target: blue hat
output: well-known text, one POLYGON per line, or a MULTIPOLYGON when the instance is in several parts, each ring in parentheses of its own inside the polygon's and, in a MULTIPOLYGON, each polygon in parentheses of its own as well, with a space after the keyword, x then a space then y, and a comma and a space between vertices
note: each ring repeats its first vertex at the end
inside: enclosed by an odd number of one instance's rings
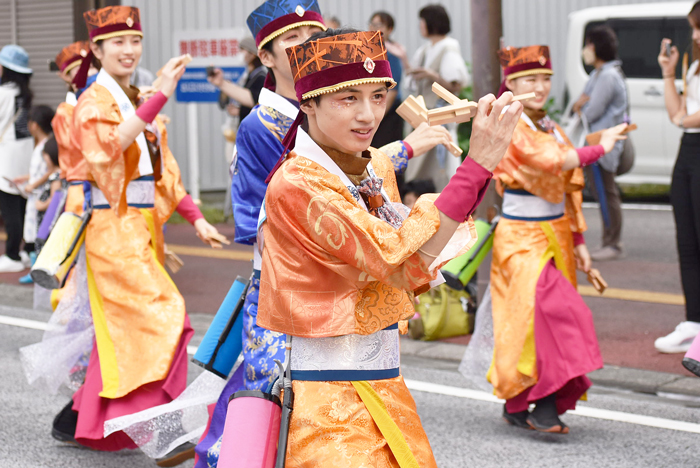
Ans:
POLYGON ((32 74, 33 70, 28 67, 29 61, 29 57, 26 51, 21 47, 17 45, 5 45, 0 52, 0 65, 5 67, 18 73, 27 74, 32 74))
POLYGON ((326 29, 317 0, 267 0, 249 15, 246 21, 259 49, 278 36, 291 29, 301 26, 316 26, 326 31, 326 29))

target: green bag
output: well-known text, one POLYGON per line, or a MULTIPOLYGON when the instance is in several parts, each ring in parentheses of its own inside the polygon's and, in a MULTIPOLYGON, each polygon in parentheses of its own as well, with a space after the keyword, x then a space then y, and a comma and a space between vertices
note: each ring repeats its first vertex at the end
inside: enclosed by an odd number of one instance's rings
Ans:
POLYGON ((415 307, 420 317, 409 320, 409 337, 429 341, 472 333, 474 327, 475 305, 470 295, 464 290, 455 290, 445 284, 441 285, 419 296, 419 304, 415 307))

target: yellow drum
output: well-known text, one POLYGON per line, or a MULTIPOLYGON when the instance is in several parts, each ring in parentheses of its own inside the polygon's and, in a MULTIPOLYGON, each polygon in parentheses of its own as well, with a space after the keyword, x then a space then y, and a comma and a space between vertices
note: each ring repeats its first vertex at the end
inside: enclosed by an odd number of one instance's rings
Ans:
POLYGON ((62 286, 84 240, 85 228, 90 214, 86 214, 82 217, 70 212, 65 212, 61 214, 36 260, 31 270, 31 276, 35 283, 46 289, 58 289, 62 286))

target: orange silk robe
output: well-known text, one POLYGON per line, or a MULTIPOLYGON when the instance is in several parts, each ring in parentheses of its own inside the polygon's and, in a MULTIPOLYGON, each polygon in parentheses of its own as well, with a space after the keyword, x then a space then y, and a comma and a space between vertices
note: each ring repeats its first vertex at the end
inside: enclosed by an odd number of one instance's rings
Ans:
MULTIPOLYGON (((433 203, 435 195, 422 195, 399 230, 371 215, 359 204, 339 178, 311 160, 293 152, 269 183, 265 204, 267 219, 262 228, 264 240, 257 324, 271 330, 296 336, 315 338, 354 334, 369 335, 414 314, 413 291, 435 278, 437 268, 425 264, 416 251, 440 228, 439 212, 433 203)), ((396 460, 351 382, 322 382, 294 380, 295 406, 291 419, 287 466, 291 468, 317 466, 349 466, 397 467, 396 460)), ((400 376, 392 379, 367 381, 381 397, 391 417, 403 434, 420 467, 436 467, 435 461, 410 393, 400 376)), ((391 161, 381 152, 371 149, 372 165, 377 176, 384 179, 384 188, 389 198, 396 202, 400 201, 391 161)), ((460 227, 470 232, 471 240, 454 252, 455 256, 477 242, 472 220, 460 227)))
POLYGON ((85 160, 88 170, 87 179, 100 187, 112 209, 95 209, 87 228, 85 244, 89 274, 90 297, 103 383, 102 398, 119 398, 145 384, 164 379, 167 375, 183 329, 185 310, 184 300, 163 268, 163 245, 162 226, 186 193, 181 181, 178 165, 168 147, 166 127, 158 121, 161 137, 162 179, 155 184, 155 208, 140 209, 127 205, 126 188, 131 180, 138 178, 139 147, 135 142, 122 152, 117 128, 122 118, 116 103, 107 89, 95 82, 82 94, 75 109, 71 140, 75 148, 85 160))
MULTIPOLYGON (((53 131, 57 142, 59 153, 59 164, 61 171, 61 176, 69 182, 87 180, 88 173, 86 162, 79 151, 75 151, 71 141, 71 132, 74 110, 74 106, 63 101, 57 108, 52 124, 53 131)), ((67 195, 65 210, 71 212, 82 215, 84 198, 83 189, 81 185, 69 185, 67 195)))
MULTIPOLYGON (((495 344, 493 363, 488 377, 498 398, 511 399, 537 382, 537 371, 535 363, 534 330, 535 293, 539 277, 542 257, 547 253, 550 241, 539 222, 514 220, 501 218, 495 232, 491 273, 491 288, 495 344)), ((565 274, 576 288, 576 279, 572 232, 584 233, 586 226, 581 208, 584 180, 581 168, 563 172, 562 169, 567 151, 574 149, 561 128, 557 127, 567 144, 558 143, 554 136, 540 131, 534 131, 522 118, 517 125, 510 145, 504 158, 494 172, 498 190, 502 195, 505 188, 525 190, 552 203, 565 202, 565 216, 552 221, 545 221, 552 229, 566 266, 565 274)))

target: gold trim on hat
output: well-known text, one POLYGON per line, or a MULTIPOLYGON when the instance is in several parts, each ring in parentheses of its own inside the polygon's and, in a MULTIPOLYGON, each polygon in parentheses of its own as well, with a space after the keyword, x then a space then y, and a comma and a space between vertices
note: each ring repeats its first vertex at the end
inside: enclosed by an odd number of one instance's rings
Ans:
POLYGON ((66 66, 62 73, 67 74, 69 71, 78 66, 81 65, 82 61, 82 59, 78 60, 76 60, 66 66))
POLYGON ((302 101, 304 101, 321 95, 333 93, 342 89, 358 85, 373 83, 389 83, 390 85, 387 89, 391 89, 396 86, 396 82, 392 78, 384 77, 377 77, 375 78, 364 78, 343 82, 330 86, 310 91, 302 95, 302 101))
POLYGON ((553 70, 546 68, 537 68, 535 69, 525 70, 507 75, 506 78, 508 80, 514 79, 525 76, 529 76, 539 74, 544 74, 553 75, 553 70))
POLYGON ((262 50, 263 46, 277 37, 292 29, 303 26, 316 26, 320 27, 323 31, 327 31, 327 27, 322 23, 318 21, 302 21, 284 27, 272 33, 263 39, 258 46, 258 50, 262 50))
POLYGON ((120 36, 133 35, 137 35, 143 37, 143 32, 136 30, 129 29, 127 30, 117 31, 96 36, 92 40, 92 42, 95 43, 98 41, 120 36))

